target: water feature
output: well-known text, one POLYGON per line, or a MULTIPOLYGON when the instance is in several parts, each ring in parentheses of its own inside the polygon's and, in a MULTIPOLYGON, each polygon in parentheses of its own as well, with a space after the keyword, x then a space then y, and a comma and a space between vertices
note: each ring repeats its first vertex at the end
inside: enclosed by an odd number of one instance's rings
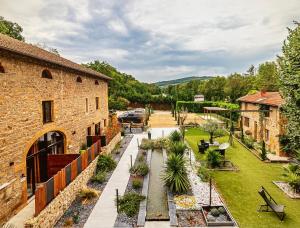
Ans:
POLYGON ((163 160, 163 155, 162 151, 154 150, 152 153, 150 175, 148 194, 147 203, 147 209, 146 220, 168 220, 169 218, 166 189, 162 180, 161 179, 161 174, 163 170, 164 165, 163 160))

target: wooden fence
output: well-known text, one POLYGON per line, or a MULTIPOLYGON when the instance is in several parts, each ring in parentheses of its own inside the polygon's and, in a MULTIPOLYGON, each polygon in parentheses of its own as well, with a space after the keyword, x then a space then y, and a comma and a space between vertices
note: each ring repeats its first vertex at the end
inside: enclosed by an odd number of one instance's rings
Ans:
POLYGON ((69 184, 96 158, 99 153, 101 148, 100 141, 95 142, 87 151, 83 153, 59 171, 46 182, 42 183, 38 187, 35 192, 35 216, 37 216, 65 187, 69 184))

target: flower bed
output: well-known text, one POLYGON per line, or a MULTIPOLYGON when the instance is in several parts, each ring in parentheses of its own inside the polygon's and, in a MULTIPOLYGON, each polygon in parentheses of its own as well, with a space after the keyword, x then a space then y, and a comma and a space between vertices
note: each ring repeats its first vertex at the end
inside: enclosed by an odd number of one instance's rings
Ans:
POLYGON ((279 188, 287 195, 291 198, 294 199, 300 199, 300 193, 296 193, 287 182, 281 181, 273 181, 274 184, 279 188))
POLYGON ((207 226, 234 226, 235 224, 235 223, 232 217, 226 208, 222 205, 218 206, 204 206, 202 207, 204 216, 207 226))
MULTIPOLYGON (((94 182, 91 180, 88 182, 87 187, 98 192, 98 196, 92 199, 88 200, 82 200, 82 198, 79 194, 56 224, 55 227, 60 227, 69 226, 78 228, 83 227, 94 207, 107 183, 109 180, 114 170, 108 172, 105 179, 102 183, 94 182)), ((118 163, 130 142, 133 136, 126 136, 120 143, 120 147, 118 146, 113 150, 111 154, 113 159, 118 163)))
POLYGON ((205 219, 201 210, 177 210, 178 224, 179 227, 205 227, 206 225, 205 219))

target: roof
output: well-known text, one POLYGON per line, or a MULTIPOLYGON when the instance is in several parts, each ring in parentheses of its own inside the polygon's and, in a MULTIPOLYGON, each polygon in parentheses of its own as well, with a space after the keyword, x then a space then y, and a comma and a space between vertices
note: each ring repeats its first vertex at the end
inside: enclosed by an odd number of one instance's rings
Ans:
POLYGON ((228 110, 228 109, 217 107, 202 107, 206 110, 213 111, 224 111, 228 110))
POLYGON ((257 92, 257 93, 249 95, 244 96, 238 99, 238 101, 250 103, 259 104, 263 104, 267 105, 280 107, 283 103, 284 105, 284 100, 279 92, 257 92))
POLYGON ((42 49, 38 47, 31 44, 28 44, 22 41, 17 40, 8 36, 1 34, 0 35, 0 50, 5 50, 13 53, 32 58, 37 60, 46 62, 57 65, 62 67, 80 72, 91 76, 103 79, 110 80, 111 80, 111 78, 105 75, 88 68, 85 67, 79 64, 73 62, 55 54, 42 49))

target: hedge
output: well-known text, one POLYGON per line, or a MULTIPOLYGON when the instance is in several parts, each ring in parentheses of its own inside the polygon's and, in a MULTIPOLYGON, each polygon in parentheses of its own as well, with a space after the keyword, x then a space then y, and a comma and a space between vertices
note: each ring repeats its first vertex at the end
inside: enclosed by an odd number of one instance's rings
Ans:
MULTIPOLYGON (((239 110, 240 108, 238 104, 230 103, 222 101, 205 101, 201 102, 187 101, 177 101, 176 104, 176 110, 179 110, 183 108, 188 110, 188 112, 201 113, 205 112, 204 111, 204 107, 217 107, 224 108, 230 110, 239 110)), ((223 111, 216 113, 226 118, 230 118, 230 112, 228 111, 223 111)), ((237 121, 239 117, 239 113, 237 112, 232 112, 232 120, 237 121)))

